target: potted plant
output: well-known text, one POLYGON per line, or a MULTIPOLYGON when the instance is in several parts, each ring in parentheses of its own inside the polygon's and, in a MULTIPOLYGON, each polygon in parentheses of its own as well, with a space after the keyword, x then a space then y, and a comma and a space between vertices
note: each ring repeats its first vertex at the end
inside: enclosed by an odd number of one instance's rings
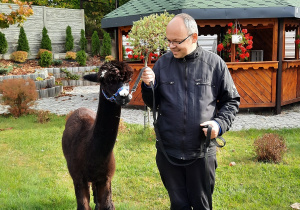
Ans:
POLYGON ((231 44, 235 44, 236 54, 235 60, 236 62, 241 61, 246 61, 250 58, 249 50, 252 49, 253 45, 253 37, 248 33, 247 29, 245 29, 239 30, 232 22, 227 25, 228 29, 225 35, 224 35, 222 43, 220 43, 217 47, 217 51, 219 52, 223 51, 222 55, 225 61, 230 61, 231 57, 231 44))

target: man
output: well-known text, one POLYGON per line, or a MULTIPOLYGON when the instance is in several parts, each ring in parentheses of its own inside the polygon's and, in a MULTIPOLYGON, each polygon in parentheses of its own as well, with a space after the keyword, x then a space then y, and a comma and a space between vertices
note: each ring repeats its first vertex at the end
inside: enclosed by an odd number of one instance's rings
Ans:
POLYGON ((166 30, 166 38, 168 41, 171 52, 164 54, 155 64, 153 70, 150 67, 146 68, 142 75, 142 93, 143 99, 147 106, 152 107, 153 97, 149 82, 153 82, 155 90, 155 101, 158 112, 157 127, 163 144, 163 148, 158 143, 156 144, 157 150, 156 161, 162 181, 169 194, 171 205, 171 209, 210 209, 209 198, 213 192, 215 180, 215 170, 217 166, 215 145, 211 143, 208 149, 208 169, 210 176, 208 181, 205 172, 204 144, 207 133, 207 129, 199 126, 208 125, 212 125, 211 138, 215 138, 219 135, 221 135, 229 129, 238 111, 240 97, 236 89, 228 69, 225 63, 218 55, 204 50, 197 44, 198 30, 195 20, 189 15, 183 13, 175 16, 168 24, 166 30), (171 161, 182 165, 173 165, 161 151, 164 149, 171 161), (207 191, 206 182, 210 182, 211 189, 207 191))

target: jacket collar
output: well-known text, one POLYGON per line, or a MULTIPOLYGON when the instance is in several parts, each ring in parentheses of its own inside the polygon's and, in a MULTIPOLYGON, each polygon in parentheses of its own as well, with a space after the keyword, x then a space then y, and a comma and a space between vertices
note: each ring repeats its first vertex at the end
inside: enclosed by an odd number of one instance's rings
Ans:
POLYGON ((200 56, 200 52, 202 51, 202 47, 197 44, 197 45, 196 49, 189 54, 187 55, 183 58, 179 58, 177 59, 181 61, 186 60, 192 60, 200 56))

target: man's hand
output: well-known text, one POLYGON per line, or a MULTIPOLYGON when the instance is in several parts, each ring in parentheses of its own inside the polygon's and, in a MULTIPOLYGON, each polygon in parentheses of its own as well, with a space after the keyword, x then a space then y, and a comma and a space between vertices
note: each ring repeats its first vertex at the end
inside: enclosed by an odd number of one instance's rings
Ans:
POLYGON ((150 82, 152 82, 154 84, 155 79, 155 75, 152 69, 148 67, 144 70, 144 71, 141 78, 144 83, 149 86, 150 86, 150 82))
MULTIPOLYGON (((219 133, 219 126, 216 121, 211 120, 213 121, 207 121, 200 124, 200 126, 209 125, 213 126, 212 127, 211 134, 211 139, 213 139, 217 137, 219 133)), ((202 129, 205 135, 206 136, 207 136, 207 132, 208 128, 204 128, 202 129)))

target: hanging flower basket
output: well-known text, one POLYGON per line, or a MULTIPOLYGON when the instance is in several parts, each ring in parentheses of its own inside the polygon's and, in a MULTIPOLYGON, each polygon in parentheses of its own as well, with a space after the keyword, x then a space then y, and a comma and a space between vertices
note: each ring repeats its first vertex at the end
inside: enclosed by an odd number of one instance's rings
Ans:
POLYGON ((222 43, 221 43, 217 46, 217 50, 218 52, 222 52, 223 58, 226 62, 231 60, 231 44, 235 44, 236 50, 235 62, 242 61, 248 61, 249 57, 250 57, 249 50, 253 48, 253 37, 248 33, 247 29, 243 29, 241 30, 237 29, 235 25, 232 22, 228 24, 228 29, 225 35, 224 35, 222 43))
POLYGON ((297 35, 295 41, 296 46, 299 48, 300 48, 300 35, 297 35))

